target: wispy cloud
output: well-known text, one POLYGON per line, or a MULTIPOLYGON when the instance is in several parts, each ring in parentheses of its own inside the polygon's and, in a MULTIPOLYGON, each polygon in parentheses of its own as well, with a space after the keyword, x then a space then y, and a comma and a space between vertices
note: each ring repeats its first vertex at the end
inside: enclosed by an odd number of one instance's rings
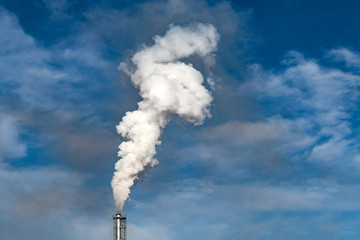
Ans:
POLYGON ((70 17, 67 15, 66 10, 71 6, 71 2, 70 2, 67 0, 42 0, 45 5, 49 10, 51 19, 56 20, 63 20, 70 17))
MULTIPOLYGON (((271 72, 262 70, 260 66, 256 65, 249 67, 252 74, 251 80, 240 88, 243 94, 250 90, 258 101, 268 104, 265 115, 270 116, 279 115, 291 122, 296 122, 302 120, 305 124, 298 126, 298 131, 302 132, 310 138, 318 140, 312 146, 308 146, 308 150, 311 154, 303 160, 314 160, 337 166, 344 166, 348 167, 352 164, 355 164, 354 159, 358 154, 356 148, 357 144, 357 138, 353 135, 357 130, 355 126, 356 117, 354 114, 358 109, 357 103, 358 97, 357 89, 360 83, 360 76, 355 73, 349 72, 340 68, 323 66, 313 59, 305 59, 304 56, 296 52, 290 52, 283 61, 286 67, 282 72, 271 72)), ((291 142, 289 146, 291 149, 291 142)))
MULTIPOLYGON (((10 125, 8 116, 15 116, 17 125, 25 130, 31 128, 39 130, 40 134, 35 137, 42 147, 48 142, 52 142, 53 153, 67 160, 67 164, 75 163, 79 167, 85 161, 90 161, 90 167, 92 158, 95 165, 102 164, 95 159, 102 155, 110 154, 116 144, 111 145, 115 135, 108 130, 108 124, 97 112, 113 111, 108 109, 106 101, 102 100, 92 104, 90 100, 92 95, 100 95, 104 90, 104 85, 110 96, 113 91, 111 85, 116 83, 110 81, 107 86, 102 82, 111 79, 116 81, 116 63, 111 63, 103 58, 100 48, 93 47, 95 39, 90 37, 85 38, 85 34, 78 37, 70 37, 51 47, 45 48, 31 36, 25 33, 19 24, 16 17, 4 9, 0 9, 0 28, 2 32, 0 51, 2 56, 0 60, 1 90, 0 102, 2 103, 1 113, 3 117, 2 124, 10 125), (95 139, 102 139, 102 143, 96 147, 92 146, 95 139), (84 155, 79 153, 88 153, 84 155)), ((1 142, 10 142, 14 137, 9 136, 1 142)), ((24 156, 24 150, 19 151, 18 157, 24 156)), ((19 148, 27 143, 18 143, 19 148)), ((31 147, 35 147, 33 142, 31 147)))
POLYGON ((343 62, 345 63, 347 67, 352 67, 358 70, 359 70, 360 62, 360 55, 359 53, 349 49, 345 48, 337 48, 339 49, 334 49, 330 51, 329 50, 328 57, 331 58, 336 61, 343 62))
POLYGON ((20 140, 20 132, 19 126, 15 118, 11 116, 4 114, 0 112, 0 133, 1 131, 0 140, 0 162, 5 159, 10 158, 22 157, 26 155, 27 145, 20 140))
MULTIPOLYGON (((76 173, 53 167, 47 167, 27 169, 14 168, 4 164, 0 164, 0 193, 2 197, 0 205, 0 211, 2 216, 0 220, 0 227, 1 237, 5 239, 19 239, 29 237, 30 233, 32 238, 43 239, 49 238, 51 235, 53 239, 80 239, 84 238, 91 239, 97 239, 100 235, 106 236, 108 232, 108 224, 101 215, 107 213, 100 213, 97 210, 99 202, 95 200, 100 198, 101 193, 97 190, 87 191, 84 184, 85 177, 76 173), (53 233, 52 226, 57 225, 59 229, 63 229, 56 236, 52 236, 53 233), (19 221, 28 223, 19 228, 19 221), (38 229, 34 232, 33 233, 33 229, 38 229)), ((106 211, 110 215, 111 207, 106 211)))
POLYGON ((300 239, 304 237, 313 238, 318 234, 325 236, 333 235, 339 237, 347 235, 347 231, 351 230, 357 233, 356 224, 338 225, 333 220, 334 216, 341 216, 342 212, 350 211, 355 212, 359 211, 358 194, 359 185, 341 185, 331 180, 311 179, 295 184, 291 182, 276 184, 272 184, 267 181, 247 183, 220 184, 207 180, 187 179, 169 184, 171 186, 156 196, 151 196, 145 201, 140 200, 142 193, 130 203, 131 209, 128 215, 141 211, 142 215, 134 219, 139 225, 154 221, 154 219, 164 227, 169 230, 184 226, 183 232, 172 232, 173 238, 179 238, 186 235, 191 239, 203 238, 218 239, 222 236, 246 236, 250 239, 261 239, 265 237, 278 239, 289 233, 293 235, 288 239, 300 239), (188 225, 189 221, 197 224, 188 225))

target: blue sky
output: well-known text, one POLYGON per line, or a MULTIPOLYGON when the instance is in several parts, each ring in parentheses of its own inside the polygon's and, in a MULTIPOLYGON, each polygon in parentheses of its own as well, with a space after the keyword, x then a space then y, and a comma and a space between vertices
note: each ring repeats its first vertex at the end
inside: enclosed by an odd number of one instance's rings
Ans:
MULTIPOLYGON (((211 106, 212 117, 196 128, 174 116, 161 137, 162 145, 157 147, 158 166, 145 172, 132 191, 131 200, 126 203, 124 210, 128 217, 128 239, 189 240, 247 239, 252 240, 359 239, 360 209, 359 91, 360 83, 360 35, 358 28, 360 4, 356 1, 301 1, 297 0, 253 1, 202 1, 172 0, 166 1, 0 0, 0 239, 65 239, 74 240, 111 239, 111 216, 114 212, 114 203, 110 184, 121 138, 116 134, 115 126, 126 112, 135 110, 140 97, 127 76, 117 69, 120 62, 126 61, 144 45, 153 45, 153 35, 164 35, 170 24, 185 26, 199 22, 214 24, 220 35, 215 66, 212 70, 216 84, 212 92, 214 100, 211 106)), ((205 67, 199 58, 186 59, 206 76, 205 67)))

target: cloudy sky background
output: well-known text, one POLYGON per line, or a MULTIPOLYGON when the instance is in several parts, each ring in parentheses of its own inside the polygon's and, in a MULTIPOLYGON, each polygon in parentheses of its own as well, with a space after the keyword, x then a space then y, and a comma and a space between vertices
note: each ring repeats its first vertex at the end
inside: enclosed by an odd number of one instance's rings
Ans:
MULTIPOLYGON (((355 1, 309 1, 287 0, 201 1, 174 0, 164 1, 0 0, 0 239, 12 240, 24 238, 37 240, 54 239, 82 240, 110 239, 114 205, 110 184, 120 138, 116 133, 115 126, 126 112, 136 109, 139 96, 127 76, 116 70, 120 61, 127 61, 143 44, 152 45, 154 35, 163 35, 171 23, 185 27, 197 22, 213 24, 221 35, 213 71, 216 84, 213 94, 212 117, 201 126, 194 127, 175 117, 165 130, 157 154, 159 165, 146 173, 133 190, 131 197, 124 210, 128 217, 128 239, 187 240, 250 239, 359 239, 360 209, 359 91, 360 83, 360 34, 357 28, 359 3, 355 1)), ((197 57, 186 59, 206 75, 205 65, 197 57)))

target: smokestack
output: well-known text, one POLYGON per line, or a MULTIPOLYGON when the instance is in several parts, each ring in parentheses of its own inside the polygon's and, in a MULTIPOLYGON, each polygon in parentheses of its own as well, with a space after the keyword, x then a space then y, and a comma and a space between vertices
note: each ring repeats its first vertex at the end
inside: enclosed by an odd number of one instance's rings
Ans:
POLYGON ((113 216, 114 225, 113 234, 114 240, 126 240, 126 216, 119 213, 118 213, 113 216))

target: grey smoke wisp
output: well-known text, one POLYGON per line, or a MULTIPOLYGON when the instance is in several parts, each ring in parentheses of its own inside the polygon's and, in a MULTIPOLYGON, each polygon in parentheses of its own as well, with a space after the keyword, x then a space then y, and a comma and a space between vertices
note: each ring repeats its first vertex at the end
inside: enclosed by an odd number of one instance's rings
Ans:
POLYGON ((121 212, 125 201, 129 198, 130 190, 138 176, 147 167, 154 167, 159 162, 153 157, 156 153, 156 145, 160 144, 159 138, 163 128, 167 125, 169 114, 176 114, 185 120, 196 125, 202 124, 205 118, 210 116, 209 107, 213 97, 203 85, 204 79, 200 72, 193 68, 192 64, 184 64, 181 60, 195 54, 205 59, 213 56, 216 49, 219 36, 214 26, 207 24, 198 24, 190 27, 171 26, 164 36, 155 36, 153 46, 143 48, 132 57, 131 62, 136 68, 132 69, 126 64, 121 62, 118 68, 130 76, 132 82, 139 92, 143 100, 138 103, 138 109, 127 113, 116 127, 119 134, 127 140, 120 143, 118 155, 120 159, 115 165, 115 172, 111 183, 117 211, 121 212))

